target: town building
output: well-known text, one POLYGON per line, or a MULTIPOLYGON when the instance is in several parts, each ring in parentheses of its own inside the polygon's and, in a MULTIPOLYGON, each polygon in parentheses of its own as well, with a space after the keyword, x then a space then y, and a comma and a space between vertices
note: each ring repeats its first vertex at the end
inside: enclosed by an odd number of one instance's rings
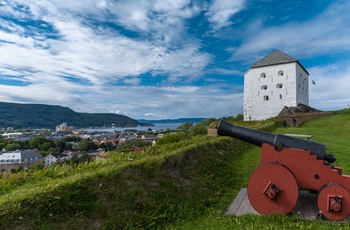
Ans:
POLYGON ((44 159, 44 163, 46 167, 50 167, 53 164, 59 161, 62 161, 67 160, 71 158, 71 156, 61 153, 54 153, 47 155, 44 159))
POLYGON ((12 133, 5 133, 0 135, 3 137, 9 139, 18 138, 22 137, 23 134, 19 132, 14 132, 12 133))
POLYGON ((59 132, 71 132, 75 129, 74 128, 73 126, 67 126, 67 123, 63 123, 57 126, 56 127, 55 131, 58 133, 59 132))
POLYGON ((309 105, 309 72, 302 66, 298 60, 284 53, 279 50, 275 50, 252 65, 250 67, 244 76, 244 109, 243 113, 245 121, 256 120, 264 120, 278 115, 285 106, 290 107, 297 106, 298 104, 309 105))
POLYGON ((36 163, 41 163, 43 158, 43 156, 42 155, 30 150, 18 150, 10 152, 5 152, 1 153, 0 158, 0 168, 1 172, 5 171, 8 173, 12 173, 10 172, 20 170, 22 169, 26 169, 36 163))

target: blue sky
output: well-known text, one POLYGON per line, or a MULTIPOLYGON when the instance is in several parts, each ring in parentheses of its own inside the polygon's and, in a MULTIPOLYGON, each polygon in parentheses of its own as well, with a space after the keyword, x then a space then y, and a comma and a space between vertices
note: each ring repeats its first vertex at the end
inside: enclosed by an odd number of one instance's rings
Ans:
POLYGON ((189 117, 211 117, 234 116, 243 112, 243 75, 253 63, 276 49, 280 50, 299 60, 310 74, 310 80, 316 81, 316 85, 310 84, 310 106, 323 110, 343 109, 350 103, 349 89, 350 84, 350 1, 344 0, 284 0, 209 0, 205 1, 175 0, 88 0, 81 1, 63 0, 0 0, 0 101, 7 102, 48 104, 66 106, 78 112, 118 113, 137 119, 159 119, 189 117))

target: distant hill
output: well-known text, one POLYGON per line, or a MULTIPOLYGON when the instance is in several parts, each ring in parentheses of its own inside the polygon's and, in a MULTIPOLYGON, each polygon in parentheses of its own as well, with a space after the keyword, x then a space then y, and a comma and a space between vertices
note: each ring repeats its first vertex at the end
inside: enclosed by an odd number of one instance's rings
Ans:
POLYGON ((151 124, 160 123, 181 123, 190 122, 197 123, 208 118, 180 118, 178 119, 170 119, 154 120, 138 119, 139 122, 148 123, 153 123, 151 124))
POLYGON ((52 129, 61 124, 66 122, 68 126, 72 126, 78 128, 86 128, 94 126, 98 127, 115 125, 117 127, 134 127, 140 125, 146 125, 143 123, 135 120, 129 117, 121 115, 109 113, 78 113, 66 107, 49 105, 35 104, 24 104, 0 102, 0 127, 14 127, 15 129, 26 128, 48 128, 52 129))

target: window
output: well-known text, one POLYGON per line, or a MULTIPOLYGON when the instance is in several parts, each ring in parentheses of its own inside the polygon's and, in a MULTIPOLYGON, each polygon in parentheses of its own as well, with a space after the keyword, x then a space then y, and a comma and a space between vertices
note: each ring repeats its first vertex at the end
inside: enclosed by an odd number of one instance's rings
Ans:
POLYGON ((260 76, 262 78, 266 78, 266 73, 261 73, 260 76))
POLYGON ((263 98, 264 101, 268 101, 269 100, 269 96, 265 95, 263 98))
POLYGON ((284 71, 283 70, 279 70, 281 71, 278 71, 277 75, 279 76, 283 76, 284 75, 284 71))
POLYGON ((276 85, 276 88, 279 89, 283 88, 283 85, 284 84, 280 83, 276 85))
POLYGON ((279 98, 282 99, 282 94, 281 95, 280 93, 279 98))
POLYGON ((267 90, 267 85, 263 85, 262 87, 261 85, 261 90, 267 90))

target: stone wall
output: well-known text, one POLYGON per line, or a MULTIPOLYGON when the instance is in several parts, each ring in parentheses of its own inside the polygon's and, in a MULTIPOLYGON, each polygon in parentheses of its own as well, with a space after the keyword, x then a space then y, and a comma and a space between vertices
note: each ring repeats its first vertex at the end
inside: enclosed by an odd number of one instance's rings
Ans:
POLYGON ((217 129, 215 128, 208 128, 208 132, 207 135, 210 136, 217 136, 217 129))
POLYGON ((309 120, 317 118, 334 114, 333 112, 315 112, 311 113, 302 113, 296 114, 282 115, 278 116, 278 118, 280 121, 285 122, 285 124, 289 126, 298 127, 305 122, 309 120))

